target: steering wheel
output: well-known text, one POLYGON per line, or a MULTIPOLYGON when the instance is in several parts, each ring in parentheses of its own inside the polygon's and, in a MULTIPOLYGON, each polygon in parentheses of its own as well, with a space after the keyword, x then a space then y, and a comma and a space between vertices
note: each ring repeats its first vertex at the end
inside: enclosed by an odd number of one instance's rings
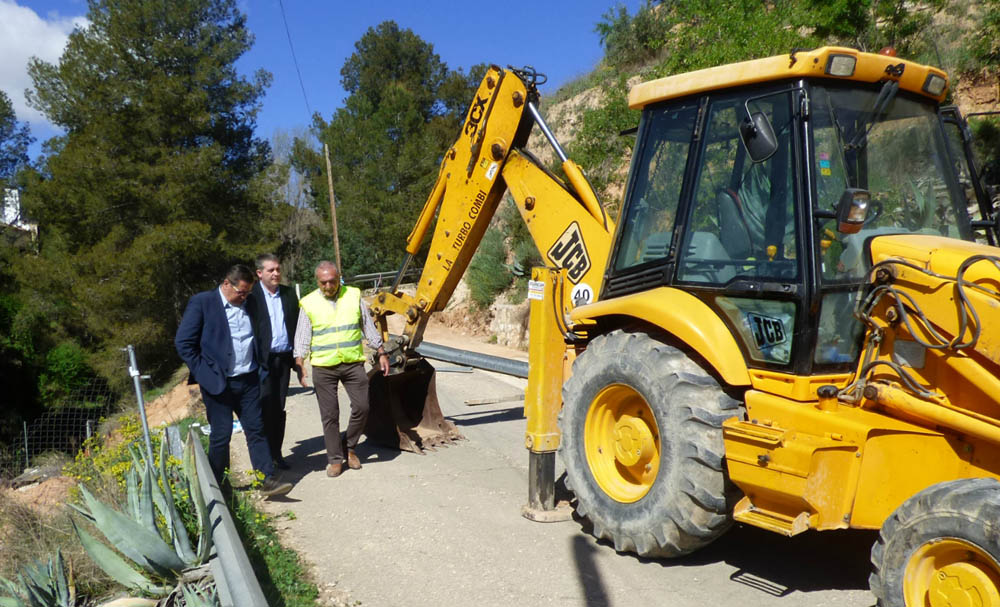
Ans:
POLYGON ((881 217, 885 206, 881 200, 871 200, 869 203, 869 210, 868 215, 862 225, 863 227, 875 222, 881 217))

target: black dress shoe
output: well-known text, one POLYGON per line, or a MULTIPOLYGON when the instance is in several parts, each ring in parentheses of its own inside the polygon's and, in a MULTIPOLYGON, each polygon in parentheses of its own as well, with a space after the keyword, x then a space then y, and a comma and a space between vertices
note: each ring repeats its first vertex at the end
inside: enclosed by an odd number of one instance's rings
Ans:
POLYGON ((284 470, 288 470, 292 467, 288 463, 284 458, 279 456, 280 457, 274 458, 274 465, 278 468, 284 470))
POLYGON ((263 497, 271 497, 284 495, 290 492, 293 487, 292 483, 279 480, 273 476, 269 476, 264 479, 259 488, 258 491, 263 497))

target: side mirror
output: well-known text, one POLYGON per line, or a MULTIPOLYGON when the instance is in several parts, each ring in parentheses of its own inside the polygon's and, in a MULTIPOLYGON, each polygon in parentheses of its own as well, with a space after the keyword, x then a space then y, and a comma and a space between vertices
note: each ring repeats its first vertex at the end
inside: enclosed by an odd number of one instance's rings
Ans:
POLYGON ((739 129, 741 139, 752 161, 756 163, 765 161, 775 154, 778 148, 777 139, 770 121, 763 112, 756 112, 749 114, 740 124, 739 129))
POLYGON ((837 206, 837 231, 844 234, 856 234, 869 218, 870 201, 870 194, 867 190, 852 188, 846 188, 843 193, 837 206))

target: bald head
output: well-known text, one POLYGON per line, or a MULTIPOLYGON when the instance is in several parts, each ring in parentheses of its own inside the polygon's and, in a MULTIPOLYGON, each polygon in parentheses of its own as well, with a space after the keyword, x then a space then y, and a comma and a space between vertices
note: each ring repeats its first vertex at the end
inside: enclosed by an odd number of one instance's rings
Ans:
POLYGON ((340 272, 338 267, 333 262, 323 260, 317 266, 315 272, 317 283, 322 293, 327 297, 335 297, 340 289, 340 272))

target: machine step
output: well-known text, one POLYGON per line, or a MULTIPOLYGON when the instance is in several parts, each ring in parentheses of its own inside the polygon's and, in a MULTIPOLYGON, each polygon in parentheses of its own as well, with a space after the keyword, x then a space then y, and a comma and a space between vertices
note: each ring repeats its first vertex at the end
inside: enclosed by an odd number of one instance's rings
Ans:
POLYGON ((734 510, 734 520, 788 536, 793 536, 808 530, 810 514, 806 512, 802 512, 793 517, 786 514, 768 510, 754 505, 748 497, 744 497, 737 505, 734 510))

